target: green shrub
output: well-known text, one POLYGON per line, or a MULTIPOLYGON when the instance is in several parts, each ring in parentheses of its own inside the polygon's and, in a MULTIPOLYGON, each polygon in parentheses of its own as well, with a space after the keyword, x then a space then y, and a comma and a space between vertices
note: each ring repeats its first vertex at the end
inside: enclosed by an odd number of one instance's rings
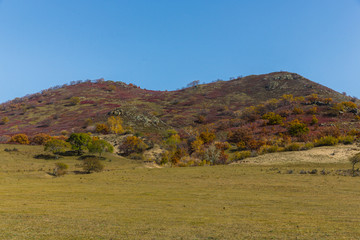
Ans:
POLYGON ((261 119, 268 120, 267 124, 270 125, 279 125, 283 123, 283 117, 281 115, 277 114, 276 114, 273 112, 269 112, 265 114, 261 117, 263 118, 261 119))
POLYGON ((111 153, 112 151, 113 153, 114 149, 112 145, 108 142, 106 140, 100 139, 93 139, 88 145, 87 147, 90 153, 98 153, 101 158, 102 153, 107 152, 111 153))
POLYGON ((69 143, 64 141, 65 140, 57 139, 52 139, 48 141, 45 144, 44 150, 46 151, 50 151, 55 154, 60 153, 66 151, 66 149, 70 148, 72 146, 69 143))
POLYGON ((83 162, 82 166, 84 171, 88 173, 95 172, 101 172, 103 170, 104 166, 100 161, 99 159, 95 158, 87 158, 83 160, 83 162))
POLYGON ((301 122, 297 119, 296 119, 289 123, 288 127, 288 131, 291 136, 300 136, 309 132, 309 129, 306 124, 301 122))
POLYGON ((311 149, 315 147, 314 143, 310 142, 309 142, 305 143, 305 145, 300 149, 303 150, 307 150, 311 149))
POLYGON ((242 160, 251 156, 251 151, 239 151, 241 152, 237 152, 233 155, 232 160, 233 161, 238 161, 242 160))
POLYGON ((55 163, 55 167, 53 173, 56 176, 61 176, 66 174, 67 173, 68 165, 64 163, 58 162, 59 163, 55 163))
POLYGON ((285 151, 299 151, 301 147, 300 144, 296 143, 293 143, 285 147, 285 151))
POLYGON ((324 136, 326 137, 322 137, 319 139, 315 140, 315 145, 318 146, 333 146, 337 144, 338 144, 339 140, 335 137, 331 136, 324 136))
POLYGON ((318 123, 318 120, 314 114, 312 117, 312 119, 310 123, 312 125, 314 125, 318 123))
POLYGON ((276 145, 263 145, 260 149, 260 153, 271 153, 278 152, 279 147, 276 145))
POLYGON ((339 138, 339 142, 344 144, 347 145, 352 144, 354 142, 355 138, 354 136, 342 136, 340 137, 339 138))
POLYGON ((70 99, 70 103, 68 103, 72 106, 74 106, 80 103, 80 98, 78 97, 71 97, 70 99))

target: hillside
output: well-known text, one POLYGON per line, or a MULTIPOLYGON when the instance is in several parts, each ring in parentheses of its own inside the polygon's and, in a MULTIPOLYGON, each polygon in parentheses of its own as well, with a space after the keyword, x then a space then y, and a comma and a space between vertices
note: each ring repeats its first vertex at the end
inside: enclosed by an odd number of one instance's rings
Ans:
POLYGON ((143 89, 133 85, 121 82, 105 81, 101 80, 80 82, 53 88, 21 98, 16 99, 0 105, 0 119, 8 118, 6 124, 0 125, 0 135, 11 135, 19 133, 24 133, 31 135, 41 132, 57 135, 64 131, 70 132, 91 131, 95 124, 105 121, 109 113, 118 114, 124 119, 124 123, 136 131, 145 132, 161 131, 165 129, 174 128, 178 129, 188 126, 210 125, 233 119, 247 107, 261 104, 271 99, 279 99, 285 94, 290 94, 296 97, 302 96, 306 97, 314 93, 318 94, 320 99, 331 98, 337 101, 349 101, 350 98, 319 84, 313 82, 297 74, 285 72, 279 72, 262 75, 255 75, 234 79, 230 81, 219 81, 207 84, 203 84, 175 91, 155 91, 143 89))

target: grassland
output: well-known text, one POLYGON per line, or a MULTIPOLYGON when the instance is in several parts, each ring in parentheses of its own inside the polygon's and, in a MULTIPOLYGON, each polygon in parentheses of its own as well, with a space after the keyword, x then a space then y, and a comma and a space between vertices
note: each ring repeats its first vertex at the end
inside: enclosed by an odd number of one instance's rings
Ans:
MULTIPOLYGON (((181 168, 149 168, 141 163, 110 155, 105 162, 106 167, 104 172, 91 174, 71 174, 55 178, 47 174, 54 166, 55 160, 44 160, 31 157, 42 152, 42 148, 34 146, 16 146, 20 152, 4 152, 4 148, 15 147, 10 145, 0 145, 0 239, 358 239, 360 235, 360 211, 359 204, 360 194, 360 177, 354 177, 331 175, 299 175, 298 170, 325 169, 331 170, 351 168, 348 163, 300 163, 271 165, 251 164, 205 167, 181 168), (289 169, 293 169, 295 174, 284 174, 289 169)), ((65 157, 57 161, 66 162, 73 172, 80 161, 73 157, 65 157)))

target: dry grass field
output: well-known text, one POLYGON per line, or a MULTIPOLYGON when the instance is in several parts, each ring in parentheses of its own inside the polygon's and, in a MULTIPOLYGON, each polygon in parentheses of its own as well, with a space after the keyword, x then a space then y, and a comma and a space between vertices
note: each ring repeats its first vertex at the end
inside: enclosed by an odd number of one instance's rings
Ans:
POLYGON ((338 169, 349 169, 351 165, 345 161, 332 163, 320 162, 301 162, 265 164, 243 164, 222 166, 181 168, 149 168, 143 164, 115 156, 107 155, 109 160, 105 160, 105 172, 89 174, 75 174, 71 172, 63 177, 53 177, 48 174, 57 162, 67 163, 70 167, 69 171, 75 171, 79 162, 75 157, 67 157, 57 160, 33 159, 34 154, 42 153, 42 147, 32 146, 16 146, 20 152, 5 152, 4 148, 13 148, 15 145, 0 145, 0 239, 198 239, 359 239, 360 233, 360 177, 341 176, 333 174, 323 175, 298 174, 300 170, 324 169, 330 171, 338 169), (293 174, 285 173, 291 169, 293 174))

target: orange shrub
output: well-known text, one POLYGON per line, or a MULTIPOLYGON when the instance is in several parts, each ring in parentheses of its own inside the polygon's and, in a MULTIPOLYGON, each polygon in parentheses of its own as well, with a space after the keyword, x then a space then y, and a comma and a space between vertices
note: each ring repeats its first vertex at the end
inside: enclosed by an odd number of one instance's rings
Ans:
POLYGON ((122 144, 120 145, 119 150, 120 150, 125 154, 123 155, 128 155, 132 153, 141 153, 147 149, 145 148, 149 147, 139 138, 135 136, 128 136, 122 144))
POLYGON ((43 145, 50 140, 51 140, 51 136, 44 133, 38 133, 40 134, 36 134, 31 140, 31 144, 38 145, 43 145))
POLYGON ((215 133, 211 132, 207 130, 201 133, 200 134, 199 138, 205 143, 203 144, 208 144, 214 141, 216 136, 215 137, 215 133))
POLYGON ((25 134, 18 134, 13 136, 12 135, 10 142, 13 143, 24 144, 28 144, 30 143, 27 135, 25 134))

